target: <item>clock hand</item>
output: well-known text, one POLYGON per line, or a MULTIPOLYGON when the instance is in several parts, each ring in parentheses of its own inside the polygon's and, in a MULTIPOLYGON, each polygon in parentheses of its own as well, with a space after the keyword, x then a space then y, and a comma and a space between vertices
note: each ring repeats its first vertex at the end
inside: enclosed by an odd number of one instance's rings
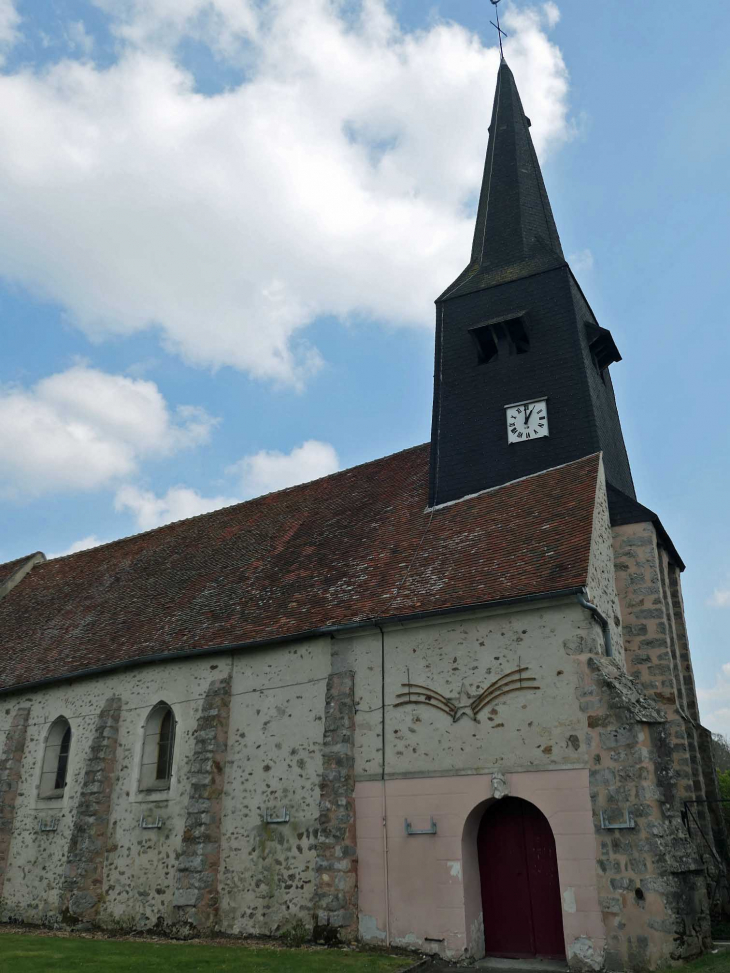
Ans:
POLYGON ((533 406, 529 413, 525 410, 525 415, 524 424, 527 425, 532 414, 535 408, 535 406, 533 406))

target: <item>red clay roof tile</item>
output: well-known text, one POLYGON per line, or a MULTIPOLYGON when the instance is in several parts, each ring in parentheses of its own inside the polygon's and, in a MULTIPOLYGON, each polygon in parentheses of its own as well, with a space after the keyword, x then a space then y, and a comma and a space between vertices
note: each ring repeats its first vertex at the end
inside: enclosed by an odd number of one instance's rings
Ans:
POLYGON ((30 554, 11 561, 3 563, 0 563, 0 586, 6 583, 14 575, 16 571, 30 559, 34 555, 30 554))
POLYGON ((291 636, 329 626, 478 604, 577 587, 586 582, 599 458, 598 454, 438 509, 426 512, 429 446, 424 445, 312 482, 36 566, 0 604, 0 689, 154 655, 291 636))

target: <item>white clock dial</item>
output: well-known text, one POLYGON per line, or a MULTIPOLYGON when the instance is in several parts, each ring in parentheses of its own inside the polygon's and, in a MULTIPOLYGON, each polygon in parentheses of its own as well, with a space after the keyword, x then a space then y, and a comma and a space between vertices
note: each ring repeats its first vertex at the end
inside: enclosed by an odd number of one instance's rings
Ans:
POLYGON ((524 442, 549 435, 548 429, 547 408, 546 400, 542 399, 506 407, 506 413, 508 437, 508 443, 517 443, 524 442))

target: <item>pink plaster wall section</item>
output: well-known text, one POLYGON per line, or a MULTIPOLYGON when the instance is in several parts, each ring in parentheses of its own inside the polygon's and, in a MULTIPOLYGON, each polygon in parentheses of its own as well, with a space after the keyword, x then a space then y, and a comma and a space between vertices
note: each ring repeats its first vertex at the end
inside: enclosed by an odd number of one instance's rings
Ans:
MULTIPOLYGON (((483 938, 480 943, 481 901, 475 835, 483 809, 492 796, 491 775, 388 780, 386 786, 390 929, 391 943, 422 948, 454 959, 464 954, 479 957, 483 952, 483 938), (406 836, 404 822, 407 817, 413 828, 428 828, 432 816, 437 824, 437 835, 406 836)), ((603 951, 605 934, 596 885, 595 841, 586 769, 506 774, 511 794, 534 803, 547 817, 555 834, 567 950, 580 937, 591 939, 596 954, 603 951)), ((383 785, 379 782, 360 782, 355 786, 359 864, 360 932, 365 941, 384 942, 386 933, 383 833, 383 785)))

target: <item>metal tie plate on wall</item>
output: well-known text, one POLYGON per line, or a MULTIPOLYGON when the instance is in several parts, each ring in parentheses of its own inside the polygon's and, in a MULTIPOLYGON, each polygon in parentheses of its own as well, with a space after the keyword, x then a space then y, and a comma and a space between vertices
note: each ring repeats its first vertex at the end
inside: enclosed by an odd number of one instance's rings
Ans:
POLYGON ((435 835, 437 832, 437 825, 432 816, 430 817, 430 827, 427 829, 413 829, 407 818, 405 820, 405 831, 406 835, 435 835))
POLYGON ((290 820, 290 815, 287 807, 283 807, 276 812, 269 811, 268 809, 265 811, 264 820, 266 824, 279 824, 288 823, 290 820))
POLYGON ((163 821, 159 815, 154 823, 150 823, 147 822, 144 814, 142 814, 140 818, 139 827, 144 830, 161 829, 163 821))
POLYGON ((606 829, 632 829, 636 827, 635 822, 630 810, 627 809, 625 813, 625 821, 617 823, 610 823, 608 819, 608 812, 604 810, 600 811, 601 828, 606 829))

